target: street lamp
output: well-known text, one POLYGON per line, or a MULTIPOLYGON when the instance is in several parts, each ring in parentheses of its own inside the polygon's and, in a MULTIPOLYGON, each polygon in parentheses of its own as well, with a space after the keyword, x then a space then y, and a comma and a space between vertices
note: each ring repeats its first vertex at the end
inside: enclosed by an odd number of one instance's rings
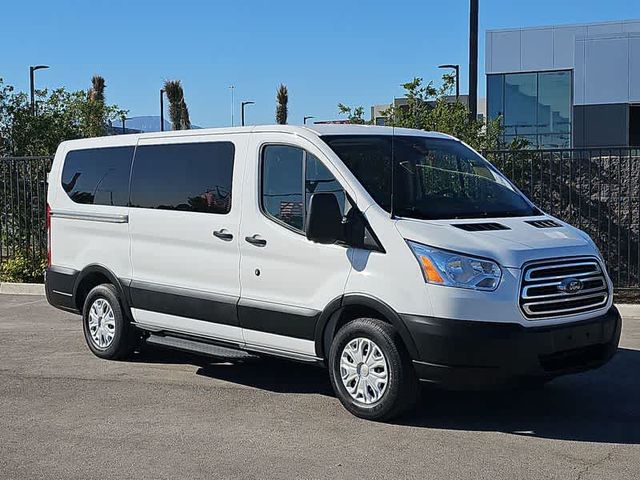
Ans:
POLYGON ((36 66, 30 66, 30 93, 31 105, 32 115, 36 115, 35 98, 34 72, 37 70, 51 68, 46 65, 38 65, 36 66))
POLYGON ((164 131, 164 104, 163 100, 164 94, 164 89, 160 89, 160 131, 164 131))
POLYGON ((457 64, 446 64, 442 65, 439 65, 438 69, 439 68, 445 68, 454 69, 455 71, 456 94, 456 103, 457 101, 458 103, 460 94, 459 77, 460 66, 457 64))
POLYGON ((469 103, 470 117, 474 122, 477 118, 477 96, 478 62, 478 20, 479 0, 470 0, 469 31, 469 93, 468 97, 469 103))
POLYGON ((304 116, 303 119, 303 124, 307 124, 306 123, 308 119, 312 119, 316 117, 313 116, 304 116))
POLYGON ((248 105, 254 104, 256 102, 250 101, 243 101, 241 104, 241 125, 244 126, 245 124, 245 106, 248 105))
POLYGON ((230 85, 229 88, 231 91, 231 125, 233 128, 234 124, 234 93, 235 87, 234 85, 230 85))

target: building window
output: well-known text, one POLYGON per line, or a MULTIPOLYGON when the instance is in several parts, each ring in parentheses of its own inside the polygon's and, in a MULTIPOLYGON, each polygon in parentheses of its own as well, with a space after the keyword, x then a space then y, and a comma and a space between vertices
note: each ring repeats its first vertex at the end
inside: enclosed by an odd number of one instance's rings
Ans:
POLYGON ((488 112, 490 120, 501 116, 504 129, 503 142, 509 143, 516 138, 526 139, 532 148, 570 148, 572 128, 572 71, 559 71, 555 72, 546 72, 488 75, 487 82, 488 112))

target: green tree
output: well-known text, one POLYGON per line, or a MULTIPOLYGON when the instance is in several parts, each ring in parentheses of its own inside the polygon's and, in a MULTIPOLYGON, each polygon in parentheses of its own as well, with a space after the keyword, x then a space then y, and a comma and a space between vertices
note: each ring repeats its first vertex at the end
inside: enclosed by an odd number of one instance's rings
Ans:
POLYGON ((365 124, 367 123, 364 118, 364 109, 362 106, 354 107, 350 107, 344 104, 340 103, 338 105, 339 114, 346 115, 350 124, 365 124))
POLYGON ((287 124, 288 112, 288 89, 284 84, 280 84, 278 88, 276 97, 277 101, 276 114, 276 122, 282 125, 287 124))
POLYGON ((191 125, 187 106, 184 97, 184 92, 180 80, 167 80, 164 85, 164 89, 170 104, 169 107, 169 114, 172 124, 172 129, 175 130, 191 129, 191 125))
POLYGON ((470 111, 467 105, 461 102, 457 102, 451 97, 455 86, 455 77, 450 74, 444 74, 442 84, 438 89, 434 86, 432 81, 425 85, 422 78, 416 78, 402 85, 405 90, 406 105, 393 105, 383 113, 387 125, 441 132, 457 137, 479 151, 503 148, 501 118, 486 121, 470 118, 470 111))
POLYGON ((46 89, 36 91, 37 115, 32 114, 28 95, 24 92, 16 92, 12 86, 4 84, 0 78, 0 155, 53 155, 61 141, 107 134, 109 122, 115 119, 124 112, 117 105, 105 105, 104 100, 104 91, 83 91, 69 92, 62 88, 50 91, 46 89))

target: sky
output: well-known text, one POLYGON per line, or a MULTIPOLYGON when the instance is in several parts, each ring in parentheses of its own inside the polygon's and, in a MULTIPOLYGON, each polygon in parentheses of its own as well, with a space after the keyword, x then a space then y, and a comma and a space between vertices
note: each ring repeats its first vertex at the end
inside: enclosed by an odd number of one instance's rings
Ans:
MULTIPOLYGON (((18 89, 28 91, 28 65, 47 64, 51 69, 36 72, 36 87, 87 89, 93 74, 105 76, 107 101, 130 111, 128 116, 159 115, 159 91, 165 79, 181 79, 193 124, 208 127, 231 125, 231 85, 235 85, 235 125, 240 122, 240 100, 256 102, 246 108, 247 124, 274 123, 276 88, 283 82, 289 89, 289 124, 301 124, 305 114, 320 120, 337 119, 337 103, 364 107, 368 118, 370 105, 390 102, 394 96, 402 96, 401 84, 415 77, 438 81, 443 72, 436 67, 442 63, 461 64, 461 93, 468 92, 468 0, 435 1, 431 0, 324 0, 320 1, 290 0, 172 0, 86 0, 1 0, 3 21, 0 31, 0 78, 18 89)), ((640 0, 480 0, 479 96, 484 96, 484 34, 487 29, 591 22, 640 18, 640 0)))

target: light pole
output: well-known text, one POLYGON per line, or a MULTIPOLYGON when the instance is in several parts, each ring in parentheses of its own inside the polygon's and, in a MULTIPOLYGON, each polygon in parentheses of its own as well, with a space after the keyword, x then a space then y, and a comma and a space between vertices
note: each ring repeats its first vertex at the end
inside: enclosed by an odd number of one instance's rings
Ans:
POLYGON ((38 70, 51 68, 46 65, 39 65, 35 66, 29 66, 30 72, 30 93, 31 107, 32 115, 36 115, 35 96, 34 71, 38 70))
POLYGON ((470 15, 469 38, 469 105, 471 120, 477 120, 477 97, 478 53, 478 20, 479 0, 470 0, 470 15))
POLYGON ((164 131, 164 89, 160 89, 160 131, 164 131))
POLYGON ((456 102, 460 101, 459 100, 460 93, 459 76, 460 66, 457 64, 445 64, 443 65, 439 65, 439 68, 447 68, 454 69, 455 71, 456 94, 456 102))
POLYGON ((231 125, 233 128, 234 124, 234 91, 235 87, 234 85, 230 85, 229 88, 231 91, 231 125))
POLYGON ((313 116, 304 116, 303 119, 303 124, 307 124, 306 123, 308 119, 312 119, 316 117, 313 116))
POLYGON ((248 105, 254 104, 256 102, 250 101, 243 101, 241 104, 241 125, 244 126, 245 124, 245 106, 248 105))

